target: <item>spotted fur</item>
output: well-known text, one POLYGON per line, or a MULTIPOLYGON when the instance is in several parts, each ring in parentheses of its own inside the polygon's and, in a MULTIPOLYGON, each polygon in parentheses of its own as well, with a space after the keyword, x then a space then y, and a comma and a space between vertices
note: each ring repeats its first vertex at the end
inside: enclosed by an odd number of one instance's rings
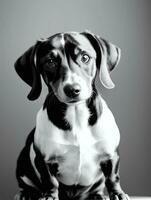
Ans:
POLYGON ((109 193, 110 199, 120 199, 124 200, 129 198, 121 188, 119 180, 119 162, 118 147, 120 139, 119 131, 114 118, 109 108, 95 87, 96 74, 99 73, 99 79, 105 87, 111 89, 114 85, 110 76, 110 71, 118 64, 120 57, 120 52, 119 48, 103 39, 89 32, 78 33, 76 32, 58 33, 47 39, 39 41, 17 60, 15 64, 15 68, 20 77, 32 88, 28 97, 31 101, 38 98, 41 92, 41 77, 48 87, 49 93, 46 98, 44 104, 37 114, 36 122, 36 126, 28 137, 25 146, 18 159, 16 173, 18 182, 20 189, 20 193, 16 196, 16 200, 44 200, 61 199, 59 200, 77 199, 81 200, 88 199, 104 199, 104 186, 106 186, 109 193))

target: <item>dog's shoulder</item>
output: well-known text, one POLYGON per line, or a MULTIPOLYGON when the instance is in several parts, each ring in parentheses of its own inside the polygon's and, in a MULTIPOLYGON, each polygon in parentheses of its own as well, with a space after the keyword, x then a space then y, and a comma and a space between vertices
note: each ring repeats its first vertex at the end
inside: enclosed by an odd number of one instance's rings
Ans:
POLYGON ((102 125, 106 125, 107 123, 107 126, 117 126, 114 116, 112 112, 106 102, 102 96, 98 95, 95 101, 95 105, 97 116, 97 122, 102 125))
POLYGON ((47 139, 51 137, 52 140, 53 136, 56 137, 56 135, 61 134, 59 133, 63 131, 60 129, 50 120, 46 109, 41 108, 38 112, 36 118, 36 126, 35 135, 34 137, 38 136, 43 137, 45 136, 47 139))
POLYGON ((94 126, 98 124, 100 124, 106 126, 106 125, 109 126, 116 126, 117 128, 117 125, 113 114, 108 105, 102 96, 98 94, 95 100, 94 107, 95 105, 95 110, 97 117, 96 124, 95 122, 94 126))
POLYGON ((97 121, 93 127, 92 126, 92 131, 94 136, 98 142, 98 148, 101 148, 100 151, 103 151, 111 155, 117 148, 119 144, 120 140, 120 134, 119 129, 117 125, 114 117, 110 109, 105 101, 102 97, 99 97, 98 103, 101 107, 101 113, 98 117, 97 121))

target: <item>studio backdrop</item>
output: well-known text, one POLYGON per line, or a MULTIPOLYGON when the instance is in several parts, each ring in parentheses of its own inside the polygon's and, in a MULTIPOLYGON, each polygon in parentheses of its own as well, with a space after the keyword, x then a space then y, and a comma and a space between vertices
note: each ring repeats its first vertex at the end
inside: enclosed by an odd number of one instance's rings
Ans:
POLYGON ((124 190, 130 195, 144 196, 151 195, 151 102, 151 60, 151 0, 111 0, 55 0, 15 0, 11 1, 7 0, 1 0, 0 3, 0 125, 1 129, 0 138, 0 199, 5 200, 12 199, 18 188, 15 176, 16 160, 25 142, 27 136, 31 129, 35 126, 36 114, 42 105, 48 89, 44 88, 40 97, 37 101, 31 102, 26 98, 30 89, 16 74, 14 68, 14 63, 21 54, 36 42, 36 40, 42 37, 48 37, 58 32, 71 31, 83 31, 87 29, 99 35, 120 47, 122 54, 120 63, 111 75, 116 87, 112 90, 100 88, 102 94, 114 114, 121 133, 120 153, 121 161, 120 171, 121 177, 121 184, 124 190))

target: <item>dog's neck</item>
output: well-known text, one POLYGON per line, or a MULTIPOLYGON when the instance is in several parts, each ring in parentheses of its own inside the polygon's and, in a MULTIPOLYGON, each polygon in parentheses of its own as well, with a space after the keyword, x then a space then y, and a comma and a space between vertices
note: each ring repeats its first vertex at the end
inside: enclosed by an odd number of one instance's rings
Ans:
POLYGON ((79 120, 79 125, 82 124, 93 126, 96 122, 101 111, 100 112, 100 108, 98 113, 98 109, 98 104, 97 106, 98 100, 97 102, 98 94, 94 87, 94 91, 90 98, 85 101, 80 102, 75 104, 69 105, 62 102, 58 100, 58 99, 54 94, 50 92, 47 97, 44 104, 43 109, 46 109, 47 111, 48 117, 51 122, 59 128, 65 131, 69 131, 72 130, 73 126, 73 124, 71 120, 78 122, 79 120), (82 117, 83 115, 83 119, 82 117))

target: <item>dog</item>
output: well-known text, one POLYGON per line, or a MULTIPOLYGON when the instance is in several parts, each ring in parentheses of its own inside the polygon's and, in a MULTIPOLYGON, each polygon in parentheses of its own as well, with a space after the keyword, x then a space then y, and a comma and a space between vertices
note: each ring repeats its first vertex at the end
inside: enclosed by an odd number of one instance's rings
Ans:
POLYGON ((20 191, 15 198, 17 200, 67 200, 71 199, 78 200, 100 200, 105 199, 104 190, 105 185, 111 200, 129 200, 128 195, 124 193, 120 185, 119 166, 119 157, 118 148, 120 140, 120 134, 113 115, 99 91, 96 85, 96 76, 105 88, 112 89, 114 84, 111 78, 110 73, 119 63, 121 52, 119 48, 102 38, 88 31, 84 32, 69 32, 56 34, 46 39, 40 39, 21 56, 17 60, 15 64, 15 68, 18 75, 32 88, 28 96, 28 100, 35 100, 40 96, 42 88, 41 77, 48 88, 48 94, 42 107, 39 111, 36 118, 36 127, 32 130, 27 139, 25 146, 21 152, 17 162, 16 175, 20 191))

